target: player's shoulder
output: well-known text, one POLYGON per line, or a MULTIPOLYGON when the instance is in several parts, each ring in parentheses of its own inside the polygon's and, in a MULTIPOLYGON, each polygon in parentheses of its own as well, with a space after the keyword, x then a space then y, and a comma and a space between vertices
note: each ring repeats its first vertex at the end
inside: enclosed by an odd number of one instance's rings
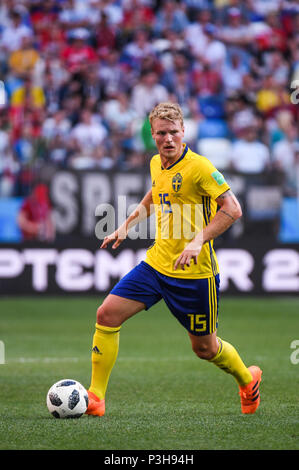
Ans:
POLYGON ((158 168, 162 167, 161 166, 161 159, 159 154, 155 154, 151 159, 150 161, 150 165, 151 169, 158 168))
POLYGON ((153 163, 160 162, 160 155, 158 154, 154 154, 156 155, 153 155, 150 162, 153 163))

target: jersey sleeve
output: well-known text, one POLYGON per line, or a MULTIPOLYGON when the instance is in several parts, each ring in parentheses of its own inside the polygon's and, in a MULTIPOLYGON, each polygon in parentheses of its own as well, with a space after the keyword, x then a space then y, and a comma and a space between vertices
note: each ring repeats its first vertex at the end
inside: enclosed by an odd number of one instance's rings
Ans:
POLYGON ((215 200, 222 194, 230 188, 224 177, 207 158, 200 156, 200 157, 194 170, 194 179, 197 190, 199 194, 211 196, 215 200))

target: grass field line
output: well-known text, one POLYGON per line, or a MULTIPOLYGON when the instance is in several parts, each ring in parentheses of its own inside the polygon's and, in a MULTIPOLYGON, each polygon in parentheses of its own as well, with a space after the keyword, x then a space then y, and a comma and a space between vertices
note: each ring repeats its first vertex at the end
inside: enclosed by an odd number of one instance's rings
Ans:
POLYGON ((45 357, 41 358, 25 357, 20 357, 12 359, 6 360, 6 364, 17 363, 27 364, 36 363, 49 363, 68 362, 78 362, 80 358, 74 357, 45 357))
MULTIPOLYGON (((57 363, 68 363, 75 363, 80 361, 84 361, 86 360, 81 358, 75 357, 28 357, 19 357, 15 358, 6 360, 6 364, 18 363, 23 364, 30 364, 34 363, 38 364, 57 363)), ((122 357, 118 358, 118 361, 123 362, 160 362, 185 361, 189 361, 193 360, 192 356, 182 356, 176 357, 172 356, 166 357, 133 357, 122 357)))

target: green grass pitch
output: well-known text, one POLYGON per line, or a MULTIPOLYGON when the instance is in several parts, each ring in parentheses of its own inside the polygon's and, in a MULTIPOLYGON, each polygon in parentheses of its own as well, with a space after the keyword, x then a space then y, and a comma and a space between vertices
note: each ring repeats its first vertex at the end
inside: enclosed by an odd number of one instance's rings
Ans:
POLYGON ((261 386, 261 405, 255 415, 241 415, 237 384, 233 378, 213 365, 198 359, 191 350, 187 334, 161 302, 147 312, 142 312, 124 324, 121 331, 119 356, 111 376, 106 399, 107 411, 103 418, 84 416, 77 420, 57 420, 50 415, 46 407, 46 393, 53 383, 64 378, 74 378, 88 388, 90 377, 91 342, 94 329, 96 308, 100 302, 98 298, 9 298, 0 300, 0 340, 5 344, 5 364, 0 364, 0 449, 19 450, 89 449, 122 450, 160 450, 299 449, 299 443, 299 364, 292 363, 291 354, 298 359, 299 355, 291 347, 292 342, 299 339, 299 301, 293 298, 222 298, 218 335, 235 345, 246 365, 257 364, 263 369, 263 380, 261 386))

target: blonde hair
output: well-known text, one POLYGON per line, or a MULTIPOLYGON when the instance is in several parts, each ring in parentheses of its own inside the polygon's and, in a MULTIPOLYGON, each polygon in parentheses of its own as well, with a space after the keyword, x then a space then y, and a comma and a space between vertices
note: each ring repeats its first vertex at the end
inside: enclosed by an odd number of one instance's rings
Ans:
POLYGON ((183 114, 181 107, 178 104, 169 102, 162 102, 155 106, 152 110, 149 115, 149 119, 151 127, 152 127, 154 119, 164 119, 168 120, 172 122, 179 120, 183 128, 184 125, 183 114))

